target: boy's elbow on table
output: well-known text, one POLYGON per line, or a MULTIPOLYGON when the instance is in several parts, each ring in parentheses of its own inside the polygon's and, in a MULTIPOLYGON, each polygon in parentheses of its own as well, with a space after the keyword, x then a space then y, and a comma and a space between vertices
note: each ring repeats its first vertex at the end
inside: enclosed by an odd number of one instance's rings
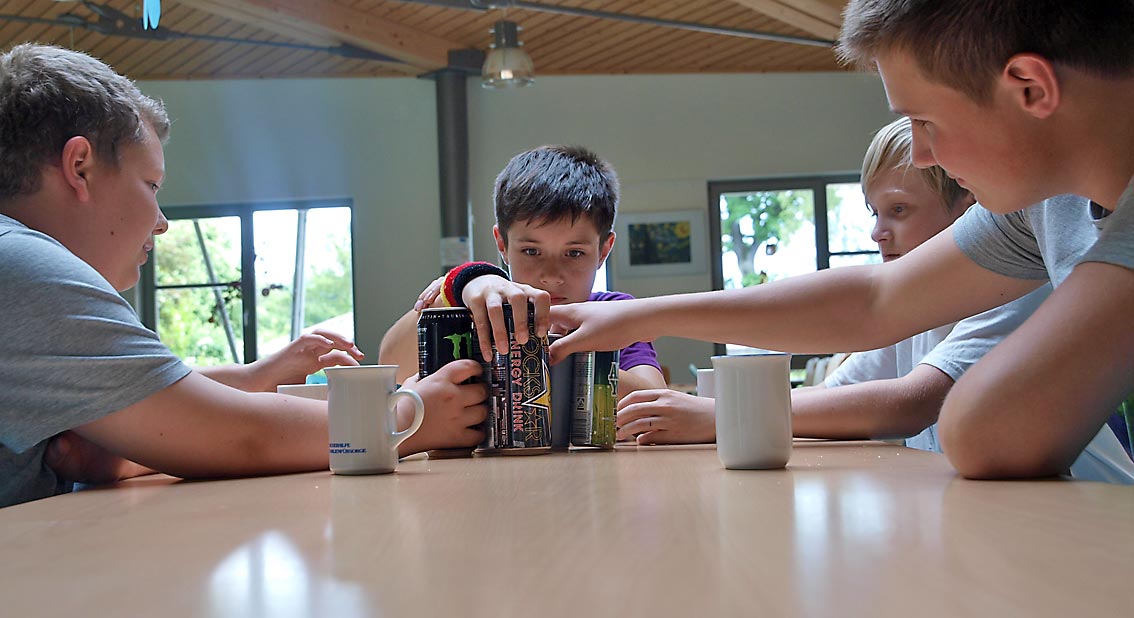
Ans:
POLYGON ((1075 458, 1075 454, 1066 452, 1065 445, 1049 443, 1044 437, 1048 433, 1029 431, 1010 420, 1019 417, 972 394, 954 389, 943 406, 937 427, 943 450, 958 473, 965 478, 985 480, 1046 477, 1066 473, 1075 458))

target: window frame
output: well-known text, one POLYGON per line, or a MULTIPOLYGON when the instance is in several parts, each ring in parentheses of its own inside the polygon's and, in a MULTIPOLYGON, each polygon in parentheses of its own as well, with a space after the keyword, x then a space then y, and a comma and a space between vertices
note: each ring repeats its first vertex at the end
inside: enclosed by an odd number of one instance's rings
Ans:
MULTIPOLYGON (((812 190, 814 198, 814 221, 817 271, 830 268, 830 257, 835 256, 870 255, 878 251, 830 251, 827 189, 829 185, 861 183, 861 174, 848 172, 797 176, 782 176, 732 180, 708 181, 708 210, 711 264, 712 290, 724 290, 720 209, 721 194, 782 191, 789 190, 812 190)), ((801 355, 797 358, 793 356, 792 367, 804 364, 813 355, 801 355)), ((714 343, 715 354, 723 356, 726 352, 726 344, 714 343)))
MULTIPOLYGON (((256 303, 258 294, 256 289, 254 216, 257 212, 286 210, 307 211, 325 208, 351 208, 351 277, 352 299, 357 288, 357 268, 354 244, 356 219, 354 215, 354 199, 347 197, 334 198, 282 200, 258 202, 239 202, 204 205, 179 205, 162 207, 163 213, 168 221, 235 217, 239 218, 241 231, 241 273, 243 358, 245 365, 258 359, 258 343, 256 319, 256 303)), ((140 316, 143 325, 157 333, 157 318, 156 295, 158 289, 165 288, 156 284, 155 260, 151 259, 144 263, 141 270, 139 302, 140 316)))

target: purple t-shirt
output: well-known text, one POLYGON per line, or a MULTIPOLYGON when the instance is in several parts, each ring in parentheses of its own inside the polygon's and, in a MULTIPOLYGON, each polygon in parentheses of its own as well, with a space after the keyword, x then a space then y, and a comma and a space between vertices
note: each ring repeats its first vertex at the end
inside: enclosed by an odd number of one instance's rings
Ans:
MULTIPOLYGON (((657 360, 655 349, 650 342, 636 342, 621 350, 619 364, 620 370, 627 370, 633 367, 644 365, 653 366, 661 372, 661 368, 657 360)), ((618 292, 594 292, 589 296, 588 301, 616 301, 635 298, 629 294, 618 292)))

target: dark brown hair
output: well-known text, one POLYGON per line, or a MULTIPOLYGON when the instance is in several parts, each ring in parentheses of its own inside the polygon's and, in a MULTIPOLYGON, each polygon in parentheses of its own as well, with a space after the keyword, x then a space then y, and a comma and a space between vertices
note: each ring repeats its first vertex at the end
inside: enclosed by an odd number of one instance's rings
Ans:
POLYGON ((892 52, 910 53, 927 78, 962 92, 981 104, 988 102, 994 80, 1012 56, 1022 53, 1036 53, 1051 62, 1106 78, 1128 77, 1134 74, 1134 0, 851 0, 844 12, 844 22, 836 49, 842 61, 872 70, 876 58, 892 52))
POLYGON ((575 146, 546 145, 519 154, 512 158, 496 179, 494 194, 496 222, 506 243, 508 230, 516 221, 529 221, 538 225, 569 219, 573 225, 582 216, 594 223, 602 243, 610 236, 616 214, 619 195, 619 185, 616 173, 609 164, 587 149, 575 146))

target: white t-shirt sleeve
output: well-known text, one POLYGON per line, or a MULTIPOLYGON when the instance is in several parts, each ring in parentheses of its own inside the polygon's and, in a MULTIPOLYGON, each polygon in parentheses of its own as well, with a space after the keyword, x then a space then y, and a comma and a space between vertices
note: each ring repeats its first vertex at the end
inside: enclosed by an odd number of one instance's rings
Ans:
POLYGON ((888 346, 880 349, 853 353, 839 366, 835 373, 825 379, 824 386, 830 388, 882 379, 892 379, 898 377, 895 346, 888 346))
POLYGON ((1028 318, 1052 292, 1051 284, 1045 285, 1017 300, 958 322, 946 338, 934 347, 919 363, 934 366, 956 381, 973 365, 1028 318))

